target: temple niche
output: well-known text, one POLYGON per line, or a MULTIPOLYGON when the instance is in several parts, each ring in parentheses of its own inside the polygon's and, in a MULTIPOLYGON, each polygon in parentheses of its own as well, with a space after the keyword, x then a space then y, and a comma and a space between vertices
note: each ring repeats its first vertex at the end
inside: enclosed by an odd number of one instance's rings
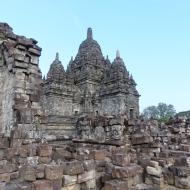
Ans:
POLYGON ((99 43, 93 39, 92 29, 88 27, 87 34, 87 38, 80 44, 78 52, 75 58, 72 57, 65 71, 57 53, 55 60, 51 65, 48 74, 44 80, 43 95, 43 106, 48 116, 57 116, 66 117, 78 115, 80 116, 89 115, 102 115, 106 116, 115 115, 124 115, 129 119, 136 119, 139 114, 139 95, 136 89, 136 84, 132 76, 126 68, 123 60, 120 56, 119 51, 117 51, 115 60, 111 63, 108 57, 105 59, 103 55, 99 43))

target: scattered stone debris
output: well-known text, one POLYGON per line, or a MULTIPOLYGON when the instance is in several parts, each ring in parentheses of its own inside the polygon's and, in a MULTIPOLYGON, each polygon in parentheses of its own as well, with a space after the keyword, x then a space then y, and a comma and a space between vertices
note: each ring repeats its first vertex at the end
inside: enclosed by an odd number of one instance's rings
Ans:
POLYGON ((49 70, 47 77, 43 79, 38 65, 41 48, 37 46, 36 40, 14 34, 11 27, 5 23, 0 23, 0 85, 1 89, 0 96, 0 190, 102 190, 169 190, 190 189, 190 119, 173 118, 167 124, 159 123, 153 119, 146 120, 139 117, 138 93, 135 88, 136 84, 133 78, 129 74, 118 52, 112 65, 108 58, 104 59, 99 45, 93 38, 91 29, 88 29, 87 38, 80 46, 76 59, 71 59, 66 72, 57 55, 49 70))

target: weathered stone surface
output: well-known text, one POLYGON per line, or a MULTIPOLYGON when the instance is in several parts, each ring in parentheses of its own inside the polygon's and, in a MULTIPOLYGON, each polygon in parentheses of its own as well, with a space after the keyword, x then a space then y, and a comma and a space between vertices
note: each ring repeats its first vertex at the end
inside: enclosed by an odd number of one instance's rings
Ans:
POLYGON ((153 138, 151 136, 147 135, 145 135, 141 133, 142 134, 136 134, 132 136, 132 144, 134 145, 145 144, 153 142, 153 138))
POLYGON ((77 175, 71 175, 73 176, 69 175, 63 175, 63 184, 64 186, 73 185, 77 183, 77 175))
POLYGON ((56 148, 54 154, 53 153, 53 158, 55 161, 59 160, 59 159, 64 161, 65 160, 71 159, 72 157, 72 156, 71 152, 68 151, 63 148, 56 148))
POLYGON ((96 168, 95 166, 95 168, 97 172, 104 172, 105 170, 106 161, 102 160, 96 160, 95 163, 96 168))
POLYGON ((0 160, 3 160, 5 157, 5 151, 4 150, 0 150, 0 160))
POLYGON ((177 177, 176 175, 175 180, 175 186, 179 188, 188 189, 190 188, 190 176, 188 177, 177 177))
MULTIPOLYGON (((22 138, 26 135, 25 131, 22 131, 22 135, 18 136, 18 133, 15 137, 14 135, 19 126, 16 126, 22 123, 23 126, 28 119, 24 116, 25 114, 24 109, 31 108, 29 104, 29 99, 23 99, 23 97, 27 97, 28 95, 27 93, 29 88, 32 89, 31 95, 40 91, 41 78, 41 74, 37 64, 35 67, 36 72, 35 73, 36 77, 32 76, 32 70, 35 68, 32 68, 31 57, 37 60, 40 54, 31 55, 31 52, 28 51, 28 48, 38 49, 39 54, 40 53, 41 49, 37 46, 35 41, 27 38, 23 36, 15 35, 12 30, 4 29, 7 27, 4 23, 1 28, 2 29, 0 33, 2 33, 4 37, 0 46, 0 60, 3 60, 3 63, 7 62, 4 64, 4 68, 1 67, 0 72, 0 77, 2 82, 3 80, 3 85, 0 84, 2 91, 0 95, 0 102, 4 103, 0 105, 0 110, 1 126, 2 126, 0 130, 6 135, 4 136, 10 137, 11 133, 15 138, 22 138), (17 95, 20 94, 20 97, 17 95)), ((30 117, 33 118, 35 114, 31 114, 30 117)), ((25 156, 23 151, 21 151, 21 155, 23 152, 23 156, 25 156)), ((3 140, 5 138, 0 138, 3 140)), ((1 147, 2 143, 0 142, 1 147)))
POLYGON ((63 174, 66 175, 75 175, 83 173, 84 171, 83 163, 79 161, 73 161, 69 162, 65 162, 63 165, 63 174))
POLYGON ((112 174, 113 178, 117 178, 120 179, 125 178, 132 177, 138 174, 142 173, 142 168, 138 165, 132 164, 124 167, 114 166, 112 172, 112 174))
POLYGON ((150 175, 146 175, 145 179, 145 183, 148 185, 152 185, 158 188, 159 186, 159 188, 163 188, 164 184, 164 178, 162 177, 157 177, 150 175))
POLYGON ((35 156, 36 156, 36 147, 34 146, 26 145, 22 145, 20 148, 19 153, 21 157, 25 157, 32 156, 30 157, 35 156))
POLYGON ((44 164, 49 164, 51 161, 52 160, 51 157, 39 157, 39 163, 44 164))
POLYGON ((188 144, 181 144, 180 147, 181 145, 181 150, 185 151, 190 152, 190 145, 188 144))
POLYGON ((52 182, 53 190, 61 190, 62 186, 62 179, 55 179, 57 180, 52 180, 52 182))
POLYGON ((39 179, 43 179, 45 175, 45 165, 41 164, 39 165, 37 165, 35 169, 36 171, 36 178, 39 179))
POLYGON ((18 171, 10 173, 10 179, 13 180, 18 179, 20 176, 18 171))
POLYGON ((6 184, 6 189, 4 190, 35 190, 33 183, 29 182, 21 181, 14 181, 6 184))
POLYGON ((34 182, 33 183, 35 187, 35 190, 53 190, 53 186, 51 181, 49 180, 38 180, 34 182))
POLYGON ((81 184, 82 186, 82 188, 91 190, 95 190, 96 188, 96 179, 92 179, 90 180, 89 180, 81 184))
POLYGON ((183 166, 190 167, 190 157, 187 157, 183 156, 175 159, 175 164, 174 162, 175 166, 183 166))
POLYGON ((10 180, 10 174, 8 173, 2 173, 4 174, 0 174, 0 182, 9 182, 10 180))
POLYGON ((9 146, 8 138, 0 138, 0 148, 8 148, 9 146))
MULTIPOLYGON (((139 184, 133 187, 132 190, 155 190, 157 189, 153 186, 145 184, 141 183, 143 184, 139 184)), ((168 190, 177 190, 175 189, 165 189, 168 190)))
POLYGON ((174 173, 170 171, 167 169, 163 172, 164 178, 167 182, 168 185, 173 185, 174 187, 175 182, 175 178, 174 173))
POLYGON ((79 184, 74 184, 76 185, 71 185, 64 187, 61 188, 61 190, 80 190, 81 189, 79 184))
POLYGON ((162 170, 160 168, 156 168, 148 166, 147 166, 146 170, 149 175, 152 175, 156 177, 161 177, 162 175, 162 170))
POLYGON ((138 174, 132 177, 130 177, 126 179, 123 180, 127 180, 128 184, 128 188, 130 188, 138 184, 142 184, 144 181, 144 179, 142 173, 138 174))
POLYGON ((21 167, 19 171, 20 173, 21 178, 25 180, 26 181, 30 181, 28 182, 32 181, 31 182, 36 180, 36 175, 35 170, 32 166, 26 165, 28 166, 25 165, 21 167))
POLYGON ((106 156, 107 152, 104 150, 96 150, 92 151, 92 154, 95 160, 104 160, 106 156))
POLYGON ((7 183, 4 182, 0 183, 0 189, 3 190, 7 190, 5 188, 6 184, 7 183))
POLYGON ((33 166, 37 166, 39 162, 39 157, 37 156, 29 156, 31 157, 27 157, 27 164, 33 166))
POLYGON ((39 56, 41 55, 41 52, 38 50, 33 48, 29 48, 28 51, 39 56))
POLYGON ((127 181, 114 180, 110 180, 110 181, 105 182, 105 186, 104 186, 103 190, 128 190, 127 185, 127 181))
POLYGON ((52 146, 47 145, 49 144, 45 145, 46 144, 42 145, 39 145, 37 148, 37 152, 39 156, 44 157, 48 157, 52 155, 52 146))
POLYGON ((46 165, 45 168, 45 178, 51 180, 61 179, 63 176, 63 167, 58 165, 46 165))
POLYGON ((95 170, 90 170, 92 171, 88 171, 78 175, 77 182, 80 183, 88 181, 94 179, 96 175, 94 174, 96 174, 95 170))
POLYGON ((120 154, 113 154, 112 157, 112 162, 114 165, 123 166, 129 165, 130 163, 131 158, 130 155, 120 154))
POLYGON ((83 162, 83 166, 86 171, 89 171, 95 169, 95 161, 93 160, 86 160, 83 162))
POLYGON ((3 173, 10 173, 16 171, 17 169, 16 165, 14 164, 7 163, 7 161, 6 160, 2 160, 1 162, 0 160, 0 174, 3 173))

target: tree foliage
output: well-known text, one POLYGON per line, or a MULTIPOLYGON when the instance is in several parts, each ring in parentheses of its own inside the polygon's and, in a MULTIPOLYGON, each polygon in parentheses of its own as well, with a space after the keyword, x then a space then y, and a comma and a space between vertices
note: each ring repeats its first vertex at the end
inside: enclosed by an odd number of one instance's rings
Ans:
POLYGON ((170 118, 171 117, 175 116, 176 112, 176 111, 173 105, 169 104, 168 105, 165 103, 160 103, 156 106, 150 106, 144 109, 142 115, 146 118, 153 118, 157 119, 162 122, 163 120, 163 122, 167 122, 170 118))

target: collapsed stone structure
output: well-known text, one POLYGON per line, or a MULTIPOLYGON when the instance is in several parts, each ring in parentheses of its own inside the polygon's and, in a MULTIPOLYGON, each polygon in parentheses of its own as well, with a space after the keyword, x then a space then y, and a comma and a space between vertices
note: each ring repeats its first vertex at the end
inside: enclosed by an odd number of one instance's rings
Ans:
POLYGON ((188 119, 172 119, 166 124, 161 124, 154 120, 144 120, 139 117, 139 107, 138 103, 139 95, 135 88, 136 84, 134 80, 127 70, 118 52, 113 63, 103 57, 100 47, 92 36, 92 30, 88 28, 87 38, 80 46, 76 58, 71 60, 65 72, 57 54, 46 77, 43 79, 38 65, 41 48, 37 46, 36 40, 14 34, 11 27, 5 23, 0 23, 0 85, 1 89, 0 96, 0 190, 7 190, 124 190, 190 189, 190 123, 188 119))

